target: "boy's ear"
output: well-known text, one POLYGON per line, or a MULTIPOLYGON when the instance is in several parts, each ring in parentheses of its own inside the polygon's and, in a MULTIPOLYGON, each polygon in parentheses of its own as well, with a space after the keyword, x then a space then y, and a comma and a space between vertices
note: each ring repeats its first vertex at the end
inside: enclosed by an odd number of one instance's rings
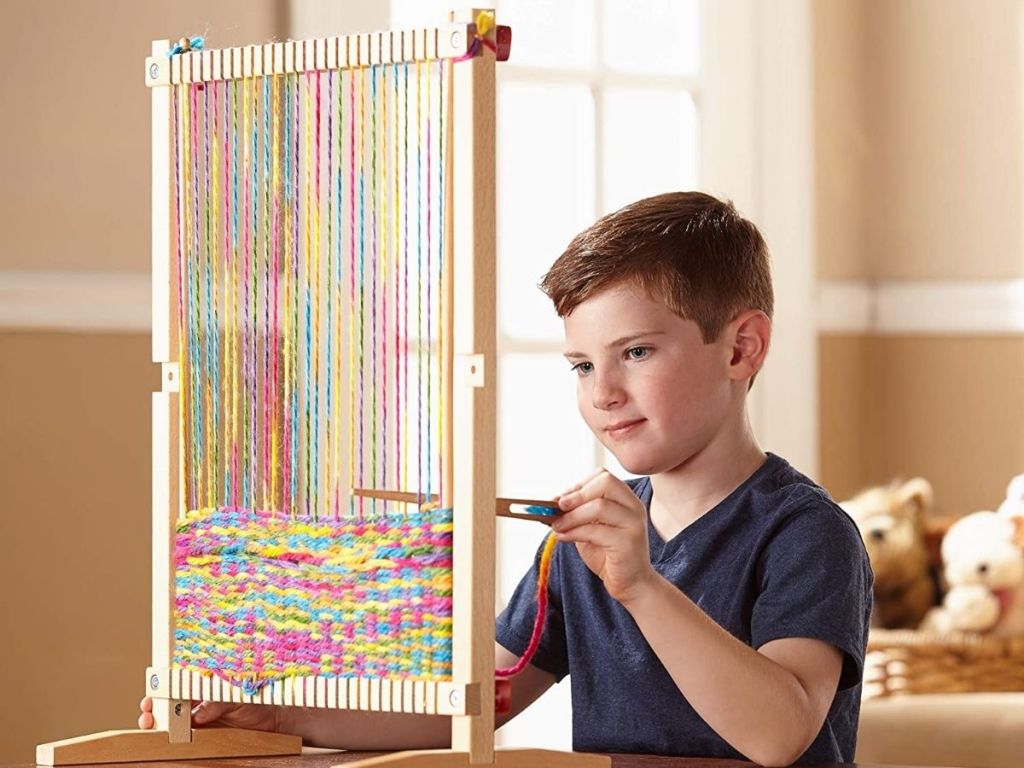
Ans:
POLYGON ((747 310, 736 316, 730 323, 727 329, 728 337, 731 343, 731 357, 729 365, 729 377, 736 381, 749 380, 762 368, 768 349, 771 335, 771 321, 764 312, 757 310, 747 310))

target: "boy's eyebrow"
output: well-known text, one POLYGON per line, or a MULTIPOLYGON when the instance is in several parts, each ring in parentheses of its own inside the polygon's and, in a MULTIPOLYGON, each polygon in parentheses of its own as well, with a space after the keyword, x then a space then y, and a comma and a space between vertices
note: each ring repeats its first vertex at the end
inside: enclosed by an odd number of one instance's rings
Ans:
MULTIPOLYGON (((608 349, 619 347, 627 344, 637 339, 654 336, 664 335, 664 331, 645 331, 621 337, 613 341, 606 345, 608 349)), ((573 351, 567 351, 562 354, 567 358, 581 358, 586 357, 585 353, 573 351)))

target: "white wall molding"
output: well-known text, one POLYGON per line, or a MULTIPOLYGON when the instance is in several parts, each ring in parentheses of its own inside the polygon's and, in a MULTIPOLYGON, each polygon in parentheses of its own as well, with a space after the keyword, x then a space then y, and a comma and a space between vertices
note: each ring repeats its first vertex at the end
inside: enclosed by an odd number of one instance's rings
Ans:
POLYGON ((76 332, 150 333, 151 328, 150 274, 146 273, 27 271, 0 271, 0 329, 76 332))
POLYGON ((821 281, 818 285, 817 305, 818 327, 821 334, 918 335, 966 336, 1024 334, 1024 279, 989 281, 821 281))

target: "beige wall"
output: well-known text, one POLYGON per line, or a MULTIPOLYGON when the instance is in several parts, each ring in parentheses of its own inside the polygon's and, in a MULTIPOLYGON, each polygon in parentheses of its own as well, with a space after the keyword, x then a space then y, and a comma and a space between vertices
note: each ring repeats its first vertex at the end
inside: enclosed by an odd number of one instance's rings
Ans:
POLYGON ((8 693, 0 698, 0 763, 29 762, 36 743, 94 731, 131 727, 149 659, 150 393, 159 386, 157 369, 149 361, 149 337, 0 332, 0 425, 0 486, 5 490, 0 535, 4 553, 0 560, 0 608, 4 628, 0 635, 0 670, 8 693))
POLYGON ((1018 277, 1024 273, 1024 242, 1021 235, 1022 192, 1021 45, 1022 4, 1017 0, 898 0, 872 0, 861 4, 867 20, 863 62, 868 80, 866 107, 871 147, 865 217, 868 224, 868 254, 872 277, 884 279, 957 279, 1018 277))
MULTIPOLYGON (((1024 4, 1018 0, 985 0, 965 4, 956 0, 836 0, 814 3, 816 190, 816 239, 819 277, 824 280, 863 280, 865 292, 878 281, 958 281, 1024 278, 1024 239, 1021 234, 1024 206, 1024 139, 1021 112, 1024 4)), ((961 514, 997 505, 1010 477, 1024 470, 1024 339, 1020 336, 903 336, 863 334, 822 336, 819 347, 821 479, 836 497, 846 497, 864 486, 920 473, 934 483, 939 512, 961 514)))
POLYGON ((51 269, 149 271, 150 103, 142 75, 151 40, 204 33, 218 45, 235 45, 284 35, 287 4, 270 0, 177 0, 172 3, 117 0, 10 2, 3 3, 4 46, 0 46, 0 103, 7 105, 3 120, 4 141, 0 145, 0 209, 5 240, 0 248, 0 269, 43 270, 51 269))
POLYGON ((866 20, 861 3, 853 0, 837 0, 813 5, 813 96, 815 156, 815 243, 819 276, 828 279, 853 279, 867 277, 867 224, 865 215, 869 166, 872 162, 866 110, 866 90, 868 86, 864 57, 866 20))
POLYGON ((832 494, 845 499, 868 484, 883 483, 894 477, 926 476, 935 488, 937 514, 959 515, 999 505, 1009 477, 1024 470, 1024 411, 1019 394, 1024 390, 1024 338, 982 338, 827 336, 820 342, 821 440, 821 473, 832 494))
MULTIPOLYGON (((0 483, 5 497, 0 525, 4 554, 0 559, 1 672, 7 692, 0 700, 0 763, 29 762, 36 742, 133 725, 150 655, 150 394, 159 387, 157 366, 150 362, 149 335, 26 333, 0 329, 0 483)), ((177 0, 173 2, 35 0, 3 3, 4 46, 0 46, 0 99, 5 106, 0 150, 0 292, 4 270, 150 272, 150 98, 143 81, 143 65, 153 39, 204 33, 219 46, 287 37, 288 4, 271 0, 177 0)))
POLYGON ((817 240, 819 275, 827 279, 1001 279, 1024 275, 1024 147, 1022 128, 1021 28, 1024 8, 1019 0, 898 0, 832 0, 814 3, 814 44, 817 240))

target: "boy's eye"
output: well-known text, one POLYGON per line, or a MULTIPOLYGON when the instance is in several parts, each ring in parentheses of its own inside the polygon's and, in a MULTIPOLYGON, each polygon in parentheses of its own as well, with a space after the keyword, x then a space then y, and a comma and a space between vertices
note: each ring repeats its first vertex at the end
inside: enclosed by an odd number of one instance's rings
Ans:
POLYGON ((651 349, 650 347, 642 346, 628 348, 625 355, 631 360, 642 360, 649 356, 651 349))
POLYGON ((590 373, 593 369, 592 363, 584 361, 575 364, 571 366, 571 370, 579 375, 584 375, 590 373))

